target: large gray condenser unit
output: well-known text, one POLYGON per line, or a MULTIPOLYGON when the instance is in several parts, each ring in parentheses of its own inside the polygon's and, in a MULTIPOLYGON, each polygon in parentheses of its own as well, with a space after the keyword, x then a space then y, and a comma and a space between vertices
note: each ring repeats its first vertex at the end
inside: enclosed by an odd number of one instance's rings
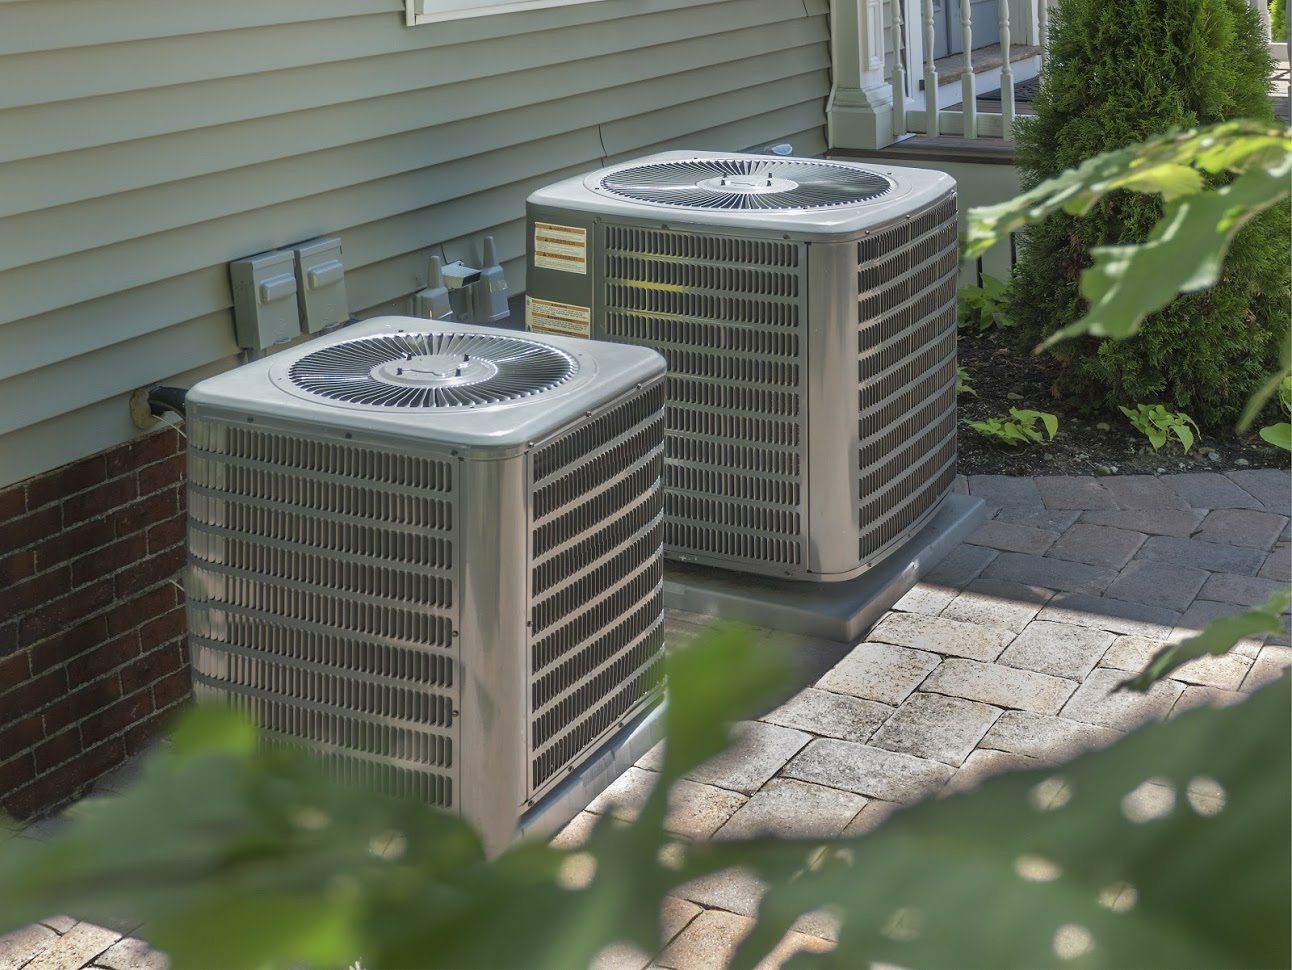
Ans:
POLYGON ((347 778, 462 813, 495 852, 552 799, 586 800, 609 781, 612 763, 632 764, 646 743, 622 746, 658 708, 663 660, 662 542, 663 538, 664 360, 644 348, 519 334, 435 321, 385 316, 203 381, 188 394, 189 527, 188 614, 196 697, 245 711, 272 739, 314 751, 347 778))
POLYGON ((955 182, 940 172, 824 160, 670 151, 540 189, 528 199, 529 252, 526 314, 529 331, 589 337, 655 348, 668 359, 665 555, 678 560, 800 580, 839 581, 856 577, 922 527, 952 487, 956 459, 956 338, 957 232, 955 182))

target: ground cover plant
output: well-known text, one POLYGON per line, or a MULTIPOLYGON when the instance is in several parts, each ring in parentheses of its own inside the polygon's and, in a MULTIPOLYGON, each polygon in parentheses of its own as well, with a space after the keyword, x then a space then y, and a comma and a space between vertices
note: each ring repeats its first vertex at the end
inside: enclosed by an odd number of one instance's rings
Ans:
POLYGON ((1141 403, 1132 408, 1121 406, 1119 408, 1133 426, 1147 437, 1155 451, 1161 448, 1173 437, 1178 441, 1186 453, 1192 449, 1197 431, 1197 425, 1186 413, 1169 411, 1163 404, 1150 405, 1141 403))
MULTIPOLYGON (((1029 189, 1095 155, 1156 134, 1243 117, 1272 121, 1267 85, 1271 66, 1259 15, 1242 0, 1063 0, 1051 23, 1048 58, 1035 104, 1036 118, 1021 119, 1017 127, 1018 165, 1029 189)), ((1286 206, 1253 220, 1234 239, 1224 273, 1212 287, 1187 286, 1185 296, 1152 310, 1135 340, 1080 339, 1051 348, 1064 364, 1064 391, 1108 407, 1160 400, 1192 415, 1207 431, 1230 431, 1248 397, 1274 365, 1288 317, 1288 228, 1286 206)), ((1146 242, 1165 211, 1158 197, 1114 191, 1081 212, 1056 212, 1024 233, 1007 312, 1032 344, 1064 332, 1085 313, 1086 302, 1108 298, 1079 282, 1098 249, 1146 242)), ((1222 185, 1227 178, 1219 172, 1206 172, 1210 185, 1222 185)), ((1188 224, 1169 222, 1166 230, 1188 234, 1188 224)), ((1173 296, 1178 290, 1164 281, 1159 288, 1173 296)))
POLYGON ((964 423, 983 436, 1004 445, 1015 446, 1033 444, 1044 444, 1055 437, 1058 429, 1058 420, 1053 414, 1027 409, 1009 408, 1009 418, 990 418, 979 421, 969 420, 964 423))

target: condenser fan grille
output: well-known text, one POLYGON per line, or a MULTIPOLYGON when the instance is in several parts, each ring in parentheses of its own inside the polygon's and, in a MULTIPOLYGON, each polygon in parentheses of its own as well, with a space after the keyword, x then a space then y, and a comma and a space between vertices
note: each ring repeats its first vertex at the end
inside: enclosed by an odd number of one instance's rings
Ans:
POLYGON ((522 399, 557 387, 572 378, 579 367, 572 357, 552 347, 527 340, 503 336, 448 333, 397 333, 345 341, 308 354, 292 365, 288 373, 293 384, 306 391, 338 402, 390 408, 447 408, 491 405, 522 399))
POLYGON ((781 159, 719 158, 715 159, 689 159, 642 164, 615 171, 601 179, 600 187, 612 195, 658 205, 706 209, 752 211, 816 209, 848 205, 873 200, 890 192, 892 184, 887 178, 854 166, 813 160, 781 159))

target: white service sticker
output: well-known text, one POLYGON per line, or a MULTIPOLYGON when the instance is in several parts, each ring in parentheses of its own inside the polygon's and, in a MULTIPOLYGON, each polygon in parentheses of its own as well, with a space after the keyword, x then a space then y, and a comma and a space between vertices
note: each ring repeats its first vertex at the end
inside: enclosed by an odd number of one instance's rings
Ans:
POLYGON ((533 250, 535 267, 587 275, 587 229, 536 222, 534 226, 533 250))
POLYGON ((526 296, 526 327, 530 332, 586 338, 591 336, 591 308, 537 299, 526 296))

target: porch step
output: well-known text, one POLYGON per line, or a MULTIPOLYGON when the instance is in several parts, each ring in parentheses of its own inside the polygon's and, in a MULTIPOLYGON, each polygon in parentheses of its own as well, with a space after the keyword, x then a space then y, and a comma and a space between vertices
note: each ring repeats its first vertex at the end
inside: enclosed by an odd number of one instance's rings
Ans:
POLYGON ((883 148, 872 150, 834 149, 827 153, 828 158, 865 160, 906 161, 916 163, 936 161, 1004 165, 1013 165, 1015 161, 1015 150, 1013 142, 993 137, 966 138, 956 135, 913 135, 883 148))
MULTIPOLYGON (((972 52, 974 75, 1000 68, 1004 61, 1000 43, 975 48, 972 52)), ((934 65, 938 74, 939 87, 959 81, 964 73, 964 54, 954 54, 935 60, 934 65)), ((1042 48, 1038 46, 1011 45, 1009 59, 1011 64, 1042 54, 1042 48)))

